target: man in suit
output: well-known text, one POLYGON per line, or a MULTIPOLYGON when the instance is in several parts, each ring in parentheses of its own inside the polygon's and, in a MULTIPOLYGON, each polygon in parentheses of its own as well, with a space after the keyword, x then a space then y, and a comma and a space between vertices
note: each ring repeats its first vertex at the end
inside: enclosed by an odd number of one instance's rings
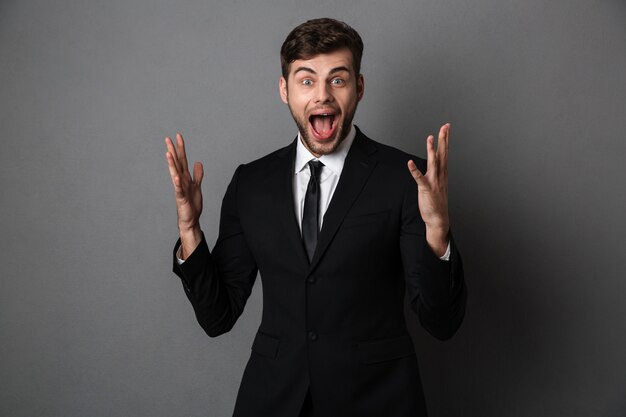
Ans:
POLYGON ((289 34, 281 49, 282 74, 279 85, 281 98, 287 104, 298 127, 298 136, 291 144, 253 162, 238 167, 223 199, 218 240, 211 252, 200 228, 202 165, 195 162, 192 176, 188 169, 183 138, 178 133, 176 145, 166 137, 168 165, 175 190, 180 238, 174 249, 173 271, 179 276, 200 324, 212 338, 230 330, 242 312, 258 273, 263 280, 263 315, 239 389, 234 415, 238 417, 353 416, 426 416, 426 410, 414 348, 405 323, 403 304, 405 290, 424 328, 442 341, 453 336, 464 316, 466 293, 460 256, 450 234, 447 201, 447 163, 449 123, 441 127, 436 148, 433 135, 427 138, 427 162, 367 138, 351 121, 365 89, 360 67, 363 44, 356 30, 333 19, 316 19, 301 24, 289 34))

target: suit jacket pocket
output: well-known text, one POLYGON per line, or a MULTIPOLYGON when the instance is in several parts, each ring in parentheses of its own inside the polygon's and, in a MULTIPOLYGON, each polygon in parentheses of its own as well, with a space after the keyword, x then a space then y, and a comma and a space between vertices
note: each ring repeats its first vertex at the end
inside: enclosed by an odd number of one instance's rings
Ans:
POLYGON ((402 335, 404 336, 359 343, 357 346, 357 356, 360 363, 365 364, 372 364, 392 360, 415 355, 413 344, 409 335, 402 335))
POLYGON ((344 220, 343 224, 343 228, 349 228, 362 225, 371 225, 383 221, 387 220, 389 213, 389 209, 385 210, 371 213, 362 214, 354 216, 347 216, 344 220))
POLYGON ((279 339, 257 331, 257 334, 253 342, 251 349, 255 352, 263 356, 272 358, 276 358, 278 351, 279 343, 279 339))

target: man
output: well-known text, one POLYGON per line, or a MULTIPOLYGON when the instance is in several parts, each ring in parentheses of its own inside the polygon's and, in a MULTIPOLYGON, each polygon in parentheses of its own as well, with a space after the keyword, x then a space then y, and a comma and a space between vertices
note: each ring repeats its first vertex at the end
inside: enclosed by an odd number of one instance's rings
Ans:
POLYGON ((263 315, 241 383, 234 411, 236 417, 353 416, 426 416, 426 409, 413 345, 405 325, 403 302, 406 289, 423 326, 438 339, 449 339, 458 328, 464 315, 466 295, 460 256, 450 235, 447 201, 447 162, 449 123, 440 128, 437 150, 432 135, 427 138, 428 163, 368 138, 351 122, 365 89, 360 67, 363 45, 359 34, 346 24, 332 19, 315 19, 294 28, 281 47, 280 95, 290 110, 298 128, 298 136, 290 145, 237 169, 223 200, 218 241, 211 253, 200 229, 202 164, 195 163, 192 177, 188 170, 183 138, 177 134, 177 147, 166 137, 166 156, 176 195, 180 239, 175 248, 174 271, 180 278, 201 326, 212 338, 230 330, 242 312, 259 270, 263 283, 263 315))

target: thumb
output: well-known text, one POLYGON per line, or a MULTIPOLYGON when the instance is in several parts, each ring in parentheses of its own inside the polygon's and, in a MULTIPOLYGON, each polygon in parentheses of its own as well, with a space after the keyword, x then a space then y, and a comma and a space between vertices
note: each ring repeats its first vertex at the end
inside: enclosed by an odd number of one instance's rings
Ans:
POLYGON ((409 160, 407 164, 409 170, 412 176, 418 185, 422 185, 423 181, 424 181, 422 172, 419 170, 413 160, 409 160))
POLYGON ((203 170, 203 166, 201 162, 196 162, 195 161, 193 170, 194 176, 194 180, 200 187, 203 177, 204 174, 203 170))

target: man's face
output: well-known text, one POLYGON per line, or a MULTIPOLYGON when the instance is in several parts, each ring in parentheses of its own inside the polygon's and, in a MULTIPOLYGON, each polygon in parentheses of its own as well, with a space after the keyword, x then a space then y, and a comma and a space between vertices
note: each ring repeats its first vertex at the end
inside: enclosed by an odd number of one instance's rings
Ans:
POLYGON ((355 74, 351 52, 347 49, 341 49, 327 54, 320 54, 306 60, 297 60, 291 63, 288 78, 280 77, 280 91, 281 99, 288 105, 306 146, 314 155, 319 156, 332 153, 346 136, 349 132, 350 128, 357 106, 363 95, 364 89, 364 81, 362 75, 355 74))

